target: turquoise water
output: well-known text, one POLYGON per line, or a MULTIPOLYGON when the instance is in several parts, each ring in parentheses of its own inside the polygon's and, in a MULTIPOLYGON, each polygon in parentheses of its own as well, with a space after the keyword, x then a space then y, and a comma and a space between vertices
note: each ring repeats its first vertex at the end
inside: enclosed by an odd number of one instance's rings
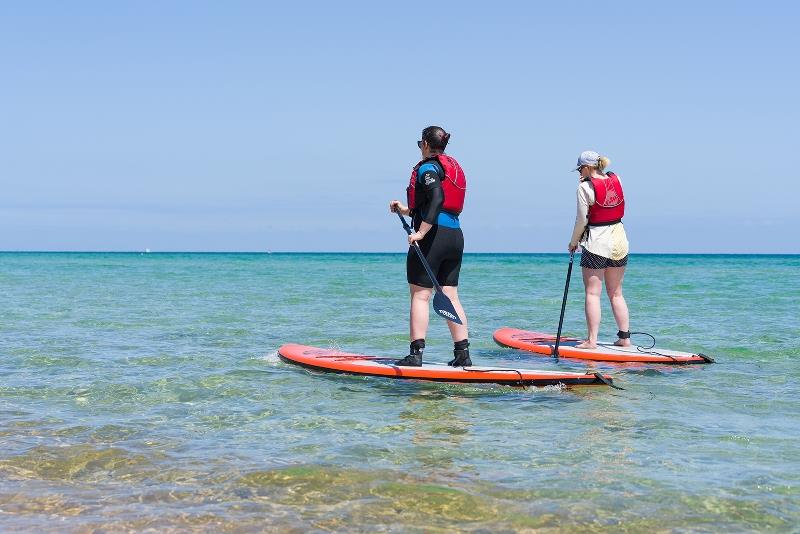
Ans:
MULTIPOLYGON (((48 532, 164 532, 345 531, 640 532, 796 531, 800 522, 800 374, 797 364, 800 353, 800 256, 632 256, 625 284, 634 329, 654 333, 663 347, 703 351, 720 363, 682 368, 602 365, 625 388, 530 389, 421 383, 317 374, 280 362, 275 353, 283 342, 297 342, 382 355, 403 355, 407 347, 407 298, 402 254, 154 254, 0 253, 0 530, 48 532)), ((588 364, 547 359, 495 346, 491 335, 500 326, 556 330, 567 259, 565 255, 474 255, 466 257, 460 289, 470 322, 474 363, 583 371, 588 364)), ((429 330, 427 360, 446 361, 452 349, 444 322, 435 318, 429 330)), ((573 277, 564 333, 584 333, 580 276, 573 277)), ((609 337, 617 330, 605 301, 602 332, 609 337)))

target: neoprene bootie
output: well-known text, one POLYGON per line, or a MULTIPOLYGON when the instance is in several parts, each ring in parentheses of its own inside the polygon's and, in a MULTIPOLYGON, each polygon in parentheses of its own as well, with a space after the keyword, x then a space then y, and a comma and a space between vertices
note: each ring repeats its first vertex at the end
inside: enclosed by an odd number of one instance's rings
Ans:
POLYGON ((395 364, 399 366, 422 366, 422 356, 425 345, 425 339, 419 339, 411 342, 410 344, 409 355, 400 360, 396 360, 395 364))
POLYGON ((467 339, 454 343, 454 352, 453 350, 454 358, 447 364, 454 367, 465 367, 472 366, 472 362, 469 353, 469 343, 467 339))

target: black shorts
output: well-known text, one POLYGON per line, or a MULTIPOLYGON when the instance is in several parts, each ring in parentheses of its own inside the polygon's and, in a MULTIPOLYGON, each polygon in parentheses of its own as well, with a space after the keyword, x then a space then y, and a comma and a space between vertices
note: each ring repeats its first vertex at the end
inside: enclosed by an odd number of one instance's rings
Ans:
POLYGON ((628 255, 619 260, 613 260, 590 252, 584 249, 581 254, 580 266, 584 268, 595 269, 604 269, 610 267, 623 267, 627 265, 628 259, 628 255))
MULTIPOLYGON (((440 285, 445 286, 457 286, 462 261, 464 244, 463 234, 461 228, 451 228, 435 225, 419 243, 422 251, 440 285)), ((407 259, 407 283, 429 288, 433 288, 433 284, 413 248, 409 248, 407 259)))

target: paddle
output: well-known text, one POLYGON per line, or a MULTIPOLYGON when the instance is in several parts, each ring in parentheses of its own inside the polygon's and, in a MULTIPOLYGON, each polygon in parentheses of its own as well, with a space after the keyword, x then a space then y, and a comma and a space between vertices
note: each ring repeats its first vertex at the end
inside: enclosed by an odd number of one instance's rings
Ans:
MULTIPOLYGON (((436 313, 448 320, 460 325, 463 324, 458 315, 451 301, 444 293, 422 252, 417 242, 414 242, 413 247, 416 253, 432 282, 436 291, 433 300, 433 306, 436 313)), ((396 212, 409 236, 414 232, 402 214, 398 212, 396 212)))
POLYGON ((562 303, 560 316, 557 333, 555 346, 552 354, 554 358, 558 358, 558 349, 560 344, 562 328, 570 281, 574 258, 574 251, 571 250, 564 292, 562 303))

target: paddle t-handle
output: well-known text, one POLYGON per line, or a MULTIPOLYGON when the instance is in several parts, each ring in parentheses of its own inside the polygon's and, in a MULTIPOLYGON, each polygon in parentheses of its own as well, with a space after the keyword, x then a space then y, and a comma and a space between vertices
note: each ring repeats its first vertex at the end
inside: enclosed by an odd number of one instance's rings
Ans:
POLYGON ((562 303, 559 322, 557 331, 555 347, 554 347, 552 356, 555 358, 559 357, 558 351, 560 343, 566 304, 569 287, 574 260, 574 250, 570 252, 570 257, 562 303))
MULTIPOLYGON (((436 313, 448 320, 460 325, 463 324, 450 299, 444 294, 443 290, 420 248, 418 243, 415 241, 412 246, 433 284, 435 289, 433 304, 436 313)), ((398 210, 396 213, 408 235, 412 234, 413 230, 401 213, 398 210)))

